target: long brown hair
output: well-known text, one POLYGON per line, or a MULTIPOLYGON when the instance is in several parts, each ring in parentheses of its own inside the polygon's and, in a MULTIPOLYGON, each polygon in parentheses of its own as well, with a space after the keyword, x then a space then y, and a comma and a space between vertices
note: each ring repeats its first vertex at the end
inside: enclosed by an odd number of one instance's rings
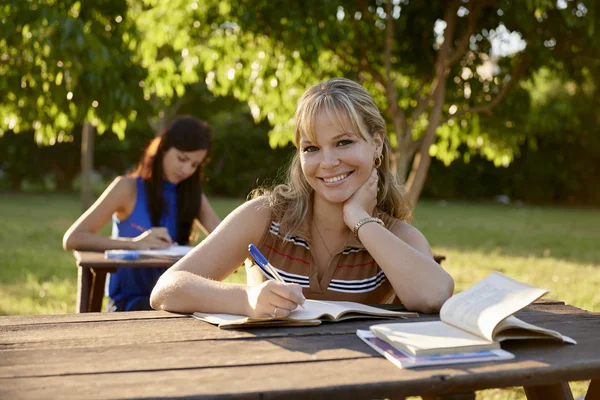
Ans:
POLYGON ((210 161, 210 155, 212 139, 212 128, 205 122, 190 116, 179 116, 174 119, 166 130, 152 140, 147 147, 137 168, 133 175, 142 177, 147 195, 147 204, 153 226, 158 226, 162 214, 165 210, 165 200, 162 194, 163 174, 163 158, 166 151, 173 147, 181 151, 186 152, 208 149, 207 154, 200 165, 192 175, 178 184, 176 188, 177 198, 177 232, 175 241, 180 244, 188 244, 194 220, 199 217, 202 192, 201 185, 203 167, 210 161))
POLYGON ((306 180, 301 168, 299 143, 304 134, 315 144, 314 122, 320 112, 324 112, 340 124, 344 121, 350 121, 359 135, 366 140, 378 133, 382 134, 384 141, 382 150, 383 160, 378 170, 378 196, 377 209, 395 218, 408 222, 411 218, 411 208, 403 193, 403 189, 391 167, 389 158, 391 146, 387 136, 385 121, 371 96, 360 84, 345 78, 336 78, 311 86, 298 101, 295 117, 295 145, 298 150, 289 164, 286 183, 278 185, 271 189, 261 188, 251 192, 251 197, 265 196, 274 215, 281 216, 280 222, 282 232, 294 232, 307 213, 313 190, 306 180), (360 127, 364 124, 366 131, 360 127))

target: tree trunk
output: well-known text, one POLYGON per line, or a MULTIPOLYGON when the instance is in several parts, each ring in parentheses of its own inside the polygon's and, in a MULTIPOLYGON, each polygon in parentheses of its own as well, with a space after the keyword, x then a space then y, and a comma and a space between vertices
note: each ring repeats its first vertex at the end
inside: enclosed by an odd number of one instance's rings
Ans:
POLYGON ((420 197, 424 184, 426 180, 428 171, 431 161, 431 157, 428 152, 424 153, 420 151, 414 157, 412 170, 407 184, 408 198, 411 204, 415 205, 420 197))
POLYGON ((92 186, 93 156, 94 150, 94 140, 95 128, 87 121, 85 121, 82 131, 81 156, 81 193, 82 209, 83 211, 87 210, 92 203, 93 199, 92 186))
POLYGON ((442 112, 445 99, 446 85, 445 81, 441 81, 434 97, 434 105, 431 111, 428 125, 423 140, 419 149, 414 158, 410 174, 407 183, 408 198, 411 204, 415 205, 420 197, 428 172, 429 167, 431 163, 431 157, 429 153, 429 148, 436 140, 437 127, 440 125, 442 112))
POLYGON ((408 173, 408 167, 410 159, 409 149, 402 147, 394 152, 394 157, 396 164, 394 169, 391 169, 396 171, 398 180, 402 183, 405 183, 408 173))

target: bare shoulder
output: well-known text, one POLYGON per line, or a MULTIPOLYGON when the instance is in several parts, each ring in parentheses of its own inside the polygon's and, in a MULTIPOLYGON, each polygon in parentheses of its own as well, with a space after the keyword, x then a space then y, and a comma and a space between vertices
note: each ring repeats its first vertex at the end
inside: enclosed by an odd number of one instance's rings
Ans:
POLYGON ((192 254, 192 259, 197 260, 190 264, 182 263, 178 269, 184 269, 208 278, 219 280, 223 279, 235 270, 244 260, 247 256, 247 251, 249 243, 257 243, 262 237, 267 228, 270 217, 270 210, 265 199, 257 198, 244 203, 231 212, 227 216, 206 239, 202 241, 192 254))
POLYGON ((131 192, 136 193, 136 178, 128 176, 117 176, 112 182, 109 186, 109 188, 113 188, 114 190, 126 192, 131 192))
POLYGON ((106 190, 103 196, 110 197, 114 203, 115 209, 118 213, 119 218, 127 217, 132 210, 136 201, 137 190, 136 179, 135 177, 121 176, 117 176, 112 182, 106 190))
POLYGON ((263 222, 266 224, 270 218, 271 212, 268 201, 265 197, 259 197, 254 199, 247 201, 241 205, 236 208, 227 218, 228 219, 231 217, 236 219, 238 218, 242 218, 246 219, 250 222, 258 223, 263 222))
POLYGON ((430 246, 425 236, 416 228, 408 223, 400 220, 395 220, 395 222, 392 226, 390 230, 399 238, 414 248, 424 253, 431 254, 430 246))

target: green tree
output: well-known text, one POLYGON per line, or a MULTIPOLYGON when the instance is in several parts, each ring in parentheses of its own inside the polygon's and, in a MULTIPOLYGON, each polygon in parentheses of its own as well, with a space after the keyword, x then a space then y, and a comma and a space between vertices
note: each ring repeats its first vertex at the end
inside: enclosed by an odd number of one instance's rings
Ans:
MULTIPOLYGON (((591 1, 541 0, 515 1, 457 0, 442 2, 426 2, 403 0, 256 1, 240 0, 234 2, 220 1, 210 14, 213 21, 201 20, 213 28, 200 56, 207 74, 207 85, 215 94, 231 93, 248 102, 256 120, 267 118, 274 127, 270 134, 272 145, 286 143, 291 139, 293 110, 297 99, 307 85, 335 76, 344 76, 358 80, 373 94, 389 123, 394 152, 393 161, 414 202, 419 198, 433 155, 447 163, 460 156, 460 148, 466 149, 464 156, 479 154, 498 165, 508 165, 525 138, 517 123, 529 103, 527 92, 519 84, 542 66, 561 72, 564 79, 581 80, 586 71, 598 71, 598 36, 595 31, 597 5, 591 1), (511 106, 503 110, 499 105, 509 97, 511 106)), ((208 9, 211 2, 194 1, 208 9)))
POLYGON ((135 36, 135 27, 127 17, 127 4, 125 0, 101 0, 92 2, 43 0, 14 1, 4 1, 0 8, 0 19, 3 34, 0 38, 0 134, 7 130, 18 132, 24 130, 35 130, 38 143, 52 144, 56 141, 68 140, 73 127, 87 120, 97 127, 100 134, 108 127, 122 137, 128 120, 134 119, 137 114, 147 112, 140 83, 146 75, 144 69, 132 62, 131 38, 135 36))
POLYGON ((153 109, 153 114, 148 122, 157 134, 161 132, 175 115, 195 100, 205 89, 204 81, 205 77, 201 62, 206 43, 213 31, 210 21, 218 15, 219 9, 215 2, 209 1, 177 0, 166 1, 154 0, 129 0, 129 18, 136 23, 137 37, 133 40, 135 51, 133 58, 135 62, 144 68, 147 72, 143 82, 144 97, 153 109))

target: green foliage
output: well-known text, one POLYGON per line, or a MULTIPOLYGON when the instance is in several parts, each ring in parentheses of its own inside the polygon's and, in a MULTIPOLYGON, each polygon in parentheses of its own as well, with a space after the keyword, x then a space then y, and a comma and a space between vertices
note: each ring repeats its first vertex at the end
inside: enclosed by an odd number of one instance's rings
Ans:
POLYGON ((147 110, 139 83, 143 79, 144 69, 133 63, 126 39, 135 35, 134 25, 127 18, 127 5, 125 1, 114 1, 106 0, 93 2, 37 0, 25 1, 14 0, 6 2, 0 7, 3 36, 0 40, 0 135, 7 131, 35 130, 37 142, 50 144, 70 140, 68 134, 76 124, 81 124, 86 119, 96 125, 100 134, 108 127, 121 136, 124 132, 126 121, 147 110))
MULTIPOLYGON (((213 127, 214 133, 212 160, 205 171, 204 189, 211 194, 240 197, 244 197, 259 184, 269 185, 274 182, 279 170, 284 166, 294 148, 271 149, 267 133, 270 127, 266 122, 259 124, 255 123, 246 105, 230 97, 214 97, 203 84, 185 88, 193 100, 180 108, 181 114, 190 114, 205 120, 213 127)), ((23 190, 72 190, 78 188, 78 175, 80 170, 79 155, 81 144, 81 127, 77 126, 69 133, 70 141, 57 143, 51 146, 40 146, 34 141, 34 131, 27 131, 16 134, 9 130, 0 140, 0 189, 23 190)), ((138 161, 145 146, 154 136, 154 132, 147 122, 139 121, 128 126, 125 138, 121 139, 110 130, 95 139, 94 159, 99 194, 114 177, 131 171, 138 161)))
POLYGON ((207 179, 205 186, 207 192, 226 196, 245 197, 253 189, 259 186, 269 186, 276 183, 280 183, 289 159, 296 149, 292 147, 271 149, 267 134, 269 128, 267 124, 255 126, 250 115, 246 114, 243 118, 231 119, 229 115, 224 113, 213 118, 212 122, 215 128, 214 147, 212 159, 205 172, 207 179))
MULTIPOLYGON (((265 118, 272 124, 271 146, 281 145, 291 140, 293 129, 291 119, 296 101, 306 86, 333 76, 344 76, 359 80, 372 93, 389 122, 392 143, 399 143, 392 128, 387 89, 381 82, 386 76, 385 61, 386 21, 385 2, 378 0, 359 2, 342 0, 322 2, 265 1, 242 1, 232 6, 214 8, 211 22, 215 28, 206 42, 207 53, 204 64, 209 88, 219 94, 231 93, 250 104, 254 116, 259 120, 265 118)), ((527 91, 513 90, 502 100, 510 106, 499 104, 493 113, 466 112, 455 120, 453 115, 490 103, 518 73, 525 79, 544 65, 561 72, 564 78, 581 79, 582 71, 597 67, 599 42, 594 32, 596 5, 568 1, 563 8, 550 0, 534 0, 518 4, 506 0, 485 6, 471 22, 474 3, 466 2, 459 12, 453 48, 458 47, 461 36, 466 35, 467 49, 449 68, 443 117, 445 121, 438 131, 438 143, 429 151, 447 164, 461 156, 481 155, 498 166, 505 166, 513 161, 526 137, 513 120, 513 112, 528 107, 527 91), (498 44, 498 39, 512 37, 516 46, 508 54, 498 44), (469 24, 475 22, 469 37, 469 24)), ((390 64, 392 81, 399 105, 407 116, 407 129, 412 129, 412 138, 415 142, 423 135, 429 122, 429 108, 412 118, 419 99, 431 89, 444 28, 444 14, 453 2, 433 2, 403 1, 393 3, 391 10, 394 20, 390 64)))
MULTIPOLYGON (((476 154, 466 160, 459 160, 449 168, 434 162, 431 167, 431 173, 423 194, 439 198, 488 198, 502 194, 507 195, 513 199, 533 203, 555 203, 600 205, 600 189, 597 184, 600 168, 596 158, 600 151, 600 119, 595 110, 599 95, 596 84, 591 80, 591 75, 587 74, 587 80, 578 85, 575 81, 562 82, 559 74, 543 68, 521 89, 531 94, 531 104, 529 108, 515 109, 509 122, 526 138, 521 142, 519 136, 518 158, 505 168, 495 169, 484 162, 485 154, 476 154)), ((495 132, 494 127, 500 124, 488 118, 489 132, 495 132)), ((518 107, 520 103, 512 104, 506 105, 518 107)))

